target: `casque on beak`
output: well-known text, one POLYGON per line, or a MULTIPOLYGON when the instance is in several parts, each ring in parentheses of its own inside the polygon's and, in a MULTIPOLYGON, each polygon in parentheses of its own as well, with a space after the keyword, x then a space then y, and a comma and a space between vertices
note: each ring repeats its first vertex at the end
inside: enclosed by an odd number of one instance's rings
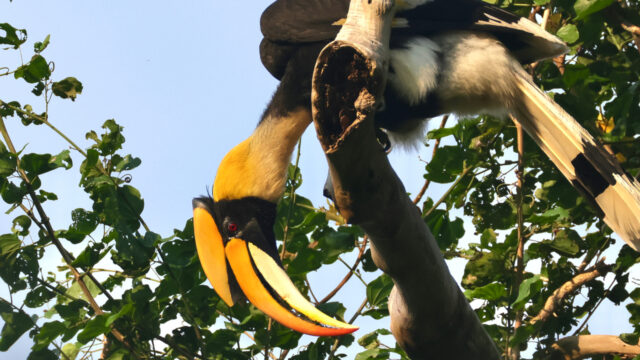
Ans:
POLYGON ((347 334, 356 331, 358 327, 336 320, 321 312, 301 295, 281 266, 275 246, 275 240, 272 229, 263 227, 272 226, 273 222, 260 220, 260 216, 237 215, 230 220, 235 208, 247 210, 252 209, 259 214, 264 213, 260 208, 268 205, 258 198, 234 200, 219 205, 210 198, 199 198, 193 200, 194 214, 194 228, 197 251, 204 271, 216 292, 227 305, 231 306, 244 295, 249 301, 266 314, 285 326, 305 334, 320 336, 334 336, 347 334), (285 303, 308 319, 296 315, 282 304, 285 303), (221 212, 229 215, 222 219, 221 212))

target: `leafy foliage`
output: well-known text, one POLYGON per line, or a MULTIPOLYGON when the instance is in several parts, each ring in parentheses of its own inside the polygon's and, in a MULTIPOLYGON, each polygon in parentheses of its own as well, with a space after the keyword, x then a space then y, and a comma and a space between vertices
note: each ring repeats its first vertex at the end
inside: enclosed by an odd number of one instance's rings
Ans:
MULTIPOLYGON (((364 335, 308 339, 270 320, 250 304, 239 303, 229 309, 207 284, 195 251, 192 220, 165 236, 152 231, 143 220, 145 200, 126 174, 142 164, 140 159, 123 152, 124 128, 111 118, 98 130, 85 134, 92 144, 83 149, 65 137, 73 151, 53 149, 51 154, 28 153, 14 147, 4 126, 0 146, 0 194, 10 213, 21 212, 13 219, 10 233, 0 235, 0 276, 14 294, 24 294, 24 305, 0 298, 0 315, 5 322, 0 334, 0 352, 8 349, 25 333, 34 340, 30 359, 75 359, 97 350, 109 359, 158 358, 249 359, 262 354, 299 359, 344 358, 346 349, 357 345, 364 348, 355 359, 407 358, 397 345, 384 345, 391 333, 383 328, 364 335), (92 199, 91 207, 74 209, 68 226, 49 223, 46 203, 57 201, 58 195, 47 191, 40 176, 47 172, 79 171, 81 189, 92 199), (58 269, 40 269, 44 253, 58 251, 64 260, 58 269), (110 271, 96 280, 97 264, 111 265, 110 271), (71 243, 82 247, 74 255, 65 248, 71 243), (168 331, 160 330, 177 319, 181 324, 168 331)), ((565 296, 547 320, 534 323, 531 319, 540 314, 552 294, 571 279, 588 271, 615 242, 610 231, 529 138, 524 143, 523 187, 517 187, 517 138, 515 128, 503 120, 480 115, 429 132, 427 141, 443 140, 423 172, 426 181, 451 185, 446 194, 432 194, 418 204, 446 259, 462 258, 467 260, 462 285, 490 335, 505 353, 516 347, 537 359, 546 357, 557 338, 573 333, 586 333, 588 319, 604 299, 627 306, 634 333, 615 334, 628 343, 637 343, 640 332, 640 290, 628 291, 629 270, 640 258, 625 245, 609 264, 614 282, 598 277, 565 296), (518 245, 524 241, 523 254, 518 257, 518 245)), ((535 80, 584 126, 609 146, 632 176, 640 176, 639 116, 640 112, 640 54, 631 34, 621 26, 623 21, 640 24, 638 1, 586 0, 527 1, 498 0, 488 1, 528 17, 550 10, 547 29, 571 45, 571 54, 530 68, 535 80)), ((331 297, 316 300, 307 278, 311 272, 355 256, 357 260, 344 269, 364 281, 363 274, 376 271, 365 236, 359 228, 346 226, 335 209, 318 208, 296 192, 303 179, 297 166, 290 166, 286 193, 279 203, 275 229, 284 265, 296 286, 328 314, 344 319, 346 313, 380 319, 388 317, 387 301, 394 282, 377 272, 367 284, 362 309, 347 309, 331 297)), ((34 43, 31 60, 15 69, 0 68, 0 78, 29 83, 35 96, 46 106, 53 99, 74 99, 83 92, 82 82, 70 76, 56 81, 53 64, 42 55, 50 44, 49 37, 34 43)), ((0 121, 19 120, 24 126, 43 125, 58 133, 47 112, 37 112, 32 105, 0 98, 0 121)), ((9 46, 4 51, 26 51, 27 31, 0 22, 0 44, 9 46)))

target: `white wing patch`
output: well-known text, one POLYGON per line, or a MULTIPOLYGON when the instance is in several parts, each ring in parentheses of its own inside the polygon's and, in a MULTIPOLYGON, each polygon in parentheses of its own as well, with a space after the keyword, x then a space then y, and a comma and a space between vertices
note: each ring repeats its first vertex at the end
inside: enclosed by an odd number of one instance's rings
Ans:
POLYGON ((438 54, 440 47, 430 39, 422 37, 417 37, 412 39, 406 44, 404 48, 391 50, 390 53, 391 62, 394 72, 389 74, 389 82, 398 92, 404 96, 410 105, 415 105, 422 101, 430 91, 436 87, 439 70, 438 54))

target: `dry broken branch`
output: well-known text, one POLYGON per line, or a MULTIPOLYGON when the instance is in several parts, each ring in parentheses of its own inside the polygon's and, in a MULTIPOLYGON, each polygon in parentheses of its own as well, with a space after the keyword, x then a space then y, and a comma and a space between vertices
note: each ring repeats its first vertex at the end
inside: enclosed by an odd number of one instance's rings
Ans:
POLYGON ((450 274, 436 242, 388 161, 375 136, 374 115, 377 101, 384 88, 388 55, 388 41, 393 10, 391 1, 352 0, 347 21, 335 41, 326 46, 318 58, 314 75, 312 101, 315 126, 328 160, 336 204, 342 215, 348 222, 360 225, 370 238, 373 259, 380 269, 392 277, 395 285, 389 299, 389 309, 391 316, 391 329, 399 344, 413 359, 499 359, 498 351, 450 274))
POLYGON ((538 315, 530 320, 531 324, 541 321, 546 321, 549 317, 553 315, 557 307, 561 302, 564 299, 569 295, 573 293, 588 282, 593 280, 600 276, 606 275, 611 270, 611 266, 606 264, 602 261, 601 261, 583 273, 577 275, 554 291, 552 295, 546 300, 545 305, 538 315))
POLYGON ((572 336, 560 339, 558 342, 552 345, 552 353, 550 357, 551 360, 566 360, 581 359, 598 355, 617 355, 624 359, 630 359, 640 354, 640 345, 630 345, 622 341, 619 337, 611 335, 583 335, 579 336, 572 336))

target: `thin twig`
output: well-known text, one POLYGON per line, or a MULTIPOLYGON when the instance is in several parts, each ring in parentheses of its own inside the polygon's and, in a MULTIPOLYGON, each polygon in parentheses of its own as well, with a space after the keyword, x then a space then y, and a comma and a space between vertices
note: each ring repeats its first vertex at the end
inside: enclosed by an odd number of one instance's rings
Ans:
MULTIPOLYGON (((204 339, 191 311, 188 302, 184 301, 184 307, 186 314, 182 314, 183 316, 186 315, 186 319, 192 326, 197 337, 201 347, 201 351, 206 355, 206 344, 204 343, 204 339)), ((168 274, 176 283, 178 287, 178 290, 180 293, 184 293, 181 283, 171 268, 171 266, 167 265, 168 274)), ((156 244, 155 248, 161 259, 164 264, 168 264, 168 262, 160 248, 156 244)))
POLYGON ((349 269, 349 271, 338 285, 318 303, 322 304, 325 303, 331 299, 348 281, 353 275, 360 262, 362 261, 368 242, 368 238, 365 234, 363 243, 360 247, 359 253, 357 258, 353 265, 349 269))
MULTIPOLYGON (((40 217, 41 222, 44 226, 47 234, 49 238, 59 251, 85 296, 89 302, 95 313, 99 315, 104 313, 95 300, 84 281, 83 277, 72 264, 74 258, 63 246, 57 238, 48 217, 43 208, 36 194, 26 173, 19 166, 19 160, 17 160, 17 170, 19 174, 26 186, 27 190, 40 217)), ((16 150, 5 126, 3 118, 0 115, 0 130, 7 146, 12 153, 17 154, 16 150)), ((111 331, 114 336, 133 353, 135 352, 129 343, 125 339, 123 335, 116 329, 112 327, 111 331)))
POLYGON ((182 348, 175 342, 173 340, 166 337, 160 336, 162 335, 156 335, 155 338, 166 344, 184 356, 185 356, 190 359, 194 359, 196 356, 188 351, 187 349, 182 348))
MULTIPOLYGON (((523 129, 520 123, 512 115, 511 117, 515 124, 517 133, 518 168, 516 172, 517 180, 517 232, 518 242, 516 256, 516 268, 515 281, 513 287, 514 294, 516 297, 523 279, 525 266, 524 261, 524 245, 526 240, 523 234, 523 211, 524 195, 523 191, 524 173, 524 150, 523 129)), ((518 328, 522 326, 523 321, 524 311, 521 309, 515 313, 515 320, 513 328, 514 334, 518 328)), ((512 360, 516 360, 520 358, 520 348, 518 343, 507 350, 509 356, 512 360)))
MULTIPOLYGON (((361 305, 348 322, 349 324, 353 324, 353 323, 361 314, 368 302, 368 298, 365 298, 361 305)), ((332 346, 328 359, 333 359, 338 347, 339 342, 339 338, 336 338, 333 345, 332 346)))
POLYGON ((591 309, 586 317, 580 326, 574 331, 573 335, 575 336, 579 334, 586 325, 592 316, 598 308, 608 296, 610 291, 613 287, 616 282, 615 278, 611 283, 610 285, 592 309, 591 309))
POLYGON ((309 281, 307 277, 305 277, 304 281, 306 285, 309 290, 309 292, 311 296, 316 304, 318 303, 318 301, 312 289, 309 281))
POLYGON ((456 180, 452 185, 438 201, 422 216, 425 217, 425 218, 429 216, 439 205, 443 203, 452 192, 455 188, 465 177, 473 168, 473 166, 468 166, 470 167, 465 167, 462 172, 456 180))
POLYGON ((290 201, 284 229, 282 244, 282 248, 280 258, 283 259, 286 252, 286 243, 288 234, 290 217, 291 217, 294 205, 295 205, 296 197, 295 187, 294 186, 295 178, 299 170, 299 161, 301 154, 301 143, 302 139, 300 138, 298 142, 296 159, 295 163, 294 176, 291 180, 291 187, 289 193, 289 199, 290 201))
MULTIPOLYGON (((38 326, 35 320, 20 308, 19 308, 12 303, 14 302, 10 302, 5 299, 1 297, 0 296, 0 301, 1 301, 9 305, 14 309, 20 312, 25 314, 31 321, 37 332, 40 333, 41 328, 38 326)), ((63 357, 67 360, 71 360, 62 350, 58 344, 51 340, 51 344, 53 344, 63 357)))
MULTIPOLYGON (((422 188, 415 198, 414 198, 413 202, 417 205, 418 203, 422 198, 426 192, 431 182, 430 179, 427 179, 424 184, 422 188)), ((441 138, 437 138, 434 144, 434 148, 432 152, 432 156, 431 159, 433 160, 437 153, 441 140, 441 138)), ((449 115, 445 115, 442 119, 439 129, 443 129, 444 128, 449 117, 449 115)))

